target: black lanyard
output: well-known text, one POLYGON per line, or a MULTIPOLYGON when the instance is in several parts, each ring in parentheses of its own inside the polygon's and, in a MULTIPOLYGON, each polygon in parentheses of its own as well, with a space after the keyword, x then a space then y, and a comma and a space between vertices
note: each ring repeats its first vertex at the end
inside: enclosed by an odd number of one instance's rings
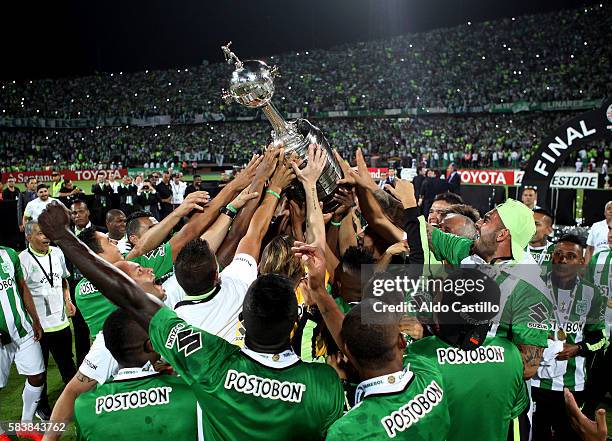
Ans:
POLYGON ((35 255, 29 248, 28 251, 31 256, 32 256, 42 271, 46 279, 49 283, 52 288, 54 284, 53 281, 53 272, 51 255, 51 251, 48 252, 50 271, 50 275, 48 274, 40 262, 35 255))

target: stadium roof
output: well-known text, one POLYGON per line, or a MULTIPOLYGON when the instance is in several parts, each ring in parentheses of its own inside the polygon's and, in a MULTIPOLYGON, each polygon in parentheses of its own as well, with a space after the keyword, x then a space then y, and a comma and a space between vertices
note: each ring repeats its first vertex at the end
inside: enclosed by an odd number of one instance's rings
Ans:
POLYGON ((327 48, 341 43, 368 40, 462 24, 575 7, 598 2, 582 0, 518 0, 498 2, 487 0, 330 0, 291 1, 265 0, 250 1, 242 0, 204 1, 200 0, 96 1, 69 0, 62 2, 14 2, 4 4, 0 32, 3 43, 1 79, 17 79, 74 76, 86 75, 95 71, 118 72, 193 66, 205 60, 220 61, 222 56, 219 46, 231 39, 244 58, 310 48, 327 48))

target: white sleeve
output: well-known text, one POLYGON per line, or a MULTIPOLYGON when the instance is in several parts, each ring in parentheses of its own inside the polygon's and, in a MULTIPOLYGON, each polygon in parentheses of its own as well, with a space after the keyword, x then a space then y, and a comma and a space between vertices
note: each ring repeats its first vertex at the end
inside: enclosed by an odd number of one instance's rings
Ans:
POLYGON ((118 372, 119 366, 117 362, 106 347, 104 340, 103 333, 100 331, 97 335, 88 353, 79 367, 79 371, 88 377, 93 379, 99 384, 104 384, 118 372))
POLYGON ((25 217, 30 217, 31 219, 31 202, 33 201, 31 201, 26 204, 26 206, 24 212, 25 217))
POLYGON ((590 246, 595 246, 595 237, 594 231, 597 227, 597 224, 595 224, 590 228, 586 243, 590 246))
POLYGON ((253 257, 245 253, 241 253, 236 255, 230 264, 221 272, 220 277, 223 279, 230 279, 248 284, 249 286, 257 278, 258 272, 257 263, 253 257))
POLYGON ((22 269, 23 275, 24 280, 27 281, 29 273, 29 259, 27 253, 27 251, 23 251, 19 254, 19 258, 22 269))

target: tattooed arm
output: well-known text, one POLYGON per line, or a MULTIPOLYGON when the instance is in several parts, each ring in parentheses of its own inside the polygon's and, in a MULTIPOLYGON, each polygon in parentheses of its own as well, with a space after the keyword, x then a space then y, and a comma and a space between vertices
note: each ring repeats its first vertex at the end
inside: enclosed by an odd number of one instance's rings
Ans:
MULTIPOLYGON (((74 417, 74 407, 76 399, 82 394, 95 388, 98 383, 93 379, 85 375, 81 371, 77 371, 76 375, 71 379, 64 389, 57 401, 54 407, 50 418, 50 422, 61 423, 68 423, 74 417)), ((57 432, 49 430, 44 435, 43 441, 54 441, 59 439, 63 432, 57 432)))
POLYGON ((536 373, 541 361, 543 354, 545 348, 537 346, 531 345, 518 345, 519 350, 521 353, 523 364, 523 376, 525 380, 532 378, 536 373))

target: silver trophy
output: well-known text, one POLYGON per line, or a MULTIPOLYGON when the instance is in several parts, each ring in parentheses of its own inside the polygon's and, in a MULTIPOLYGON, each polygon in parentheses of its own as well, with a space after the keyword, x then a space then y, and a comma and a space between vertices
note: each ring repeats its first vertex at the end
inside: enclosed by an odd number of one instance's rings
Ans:
MULTIPOLYGON (((272 138, 274 143, 283 143, 285 154, 290 155, 295 152, 299 158, 306 160, 309 144, 318 144, 326 150, 328 161, 317 183, 317 191, 319 200, 323 202, 325 211, 332 210, 338 204, 332 199, 337 187, 336 181, 342 178, 342 172, 322 131, 304 118, 286 122, 271 102, 275 90, 273 79, 278 76, 278 70, 276 66, 270 67, 263 61, 255 60, 247 60, 243 62, 230 50, 231 41, 225 46, 221 46, 228 64, 234 63, 235 67, 231 77, 229 91, 223 90, 223 98, 228 104, 233 101, 250 108, 261 108, 272 126, 272 138)), ((289 192, 290 197, 303 199, 303 190, 301 185, 293 185, 289 192)))

